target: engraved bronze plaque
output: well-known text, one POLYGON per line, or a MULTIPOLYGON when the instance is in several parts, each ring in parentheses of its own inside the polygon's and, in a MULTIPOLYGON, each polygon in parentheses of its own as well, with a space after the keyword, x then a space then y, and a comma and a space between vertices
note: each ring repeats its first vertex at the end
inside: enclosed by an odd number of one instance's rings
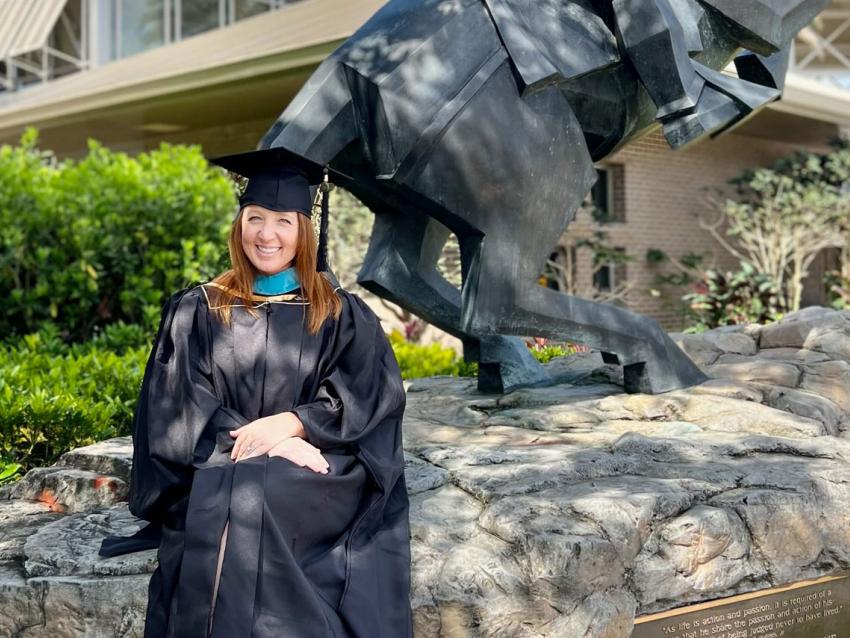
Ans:
POLYGON ((845 574, 821 578, 704 603, 637 618, 631 638, 850 638, 850 574, 845 574))

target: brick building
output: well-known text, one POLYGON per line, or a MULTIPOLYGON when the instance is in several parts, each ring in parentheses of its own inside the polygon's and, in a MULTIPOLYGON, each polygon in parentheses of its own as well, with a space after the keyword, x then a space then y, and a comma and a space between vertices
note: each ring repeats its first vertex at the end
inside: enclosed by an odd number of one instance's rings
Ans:
MULTIPOLYGON (((252 148, 321 60, 383 4, 383 0, 44 0, 0 0, 0 125, 0 143, 14 143, 28 124, 40 128, 41 145, 67 157, 84 154, 88 137, 96 138, 111 148, 132 153, 154 148, 162 141, 201 144, 208 156, 252 148)), ((594 194, 598 204, 607 211, 607 221, 599 224, 583 213, 570 228, 564 240, 602 230, 611 246, 624 252, 629 259, 594 270, 591 248, 580 249, 567 258, 577 289, 606 291, 626 281, 629 287, 628 307, 657 318, 669 329, 681 328, 682 318, 675 293, 655 297, 657 268, 645 260, 648 249, 660 249, 677 258, 689 252, 713 254, 719 266, 734 267, 730 256, 696 223, 695 215, 704 205, 704 189, 722 185, 744 169, 765 165, 797 148, 822 149, 830 137, 850 130, 850 1, 837 0, 798 38, 783 100, 770 106, 729 134, 673 153, 656 131, 600 164, 602 178, 594 194)), ((822 302, 818 284, 809 287, 808 303, 822 302)))
MULTIPOLYGON (((628 289, 626 306, 637 312, 655 317, 668 329, 682 329, 684 320, 679 295, 671 287, 659 286, 657 275, 673 271, 668 267, 652 265, 647 259, 647 252, 655 248, 678 259, 690 253, 703 254, 707 262, 724 269, 737 270, 737 262, 707 231, 700 228, 697 216, 711 217, 710 194, 747 169, 767 165, 797 149, 826 150, 826 141, 838 132, 826 127, 816 126, 800 139, 784 135, 778 126, 772 139, 756 135, 757 129, 745 125, 740 131, 673 152, 658 131, 626 147, 600 165, 600 179, 596 188, 609 192, 603 194, 609 221, 596 222, 586 213, 580 214, 568 230, 563 244, 571 245, 570 236, 588 237, 595 231, 605 231, 610 246, 623 251, 629 257, 628 261, 611 263, 594 272, 592 249, 577 249, 573 258, 576 288, 587 293, 592 290, 604 292, 625 283, 628 289)), ((806 287, 806 305, 825 303, 825 295, 819 283, 823 273, 822 269, 813 268, 806 287)))

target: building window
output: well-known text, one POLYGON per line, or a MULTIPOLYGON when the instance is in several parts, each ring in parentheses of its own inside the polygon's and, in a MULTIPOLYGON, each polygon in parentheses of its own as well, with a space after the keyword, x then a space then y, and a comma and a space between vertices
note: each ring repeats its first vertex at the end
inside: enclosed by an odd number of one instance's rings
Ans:
POLYGON ((298 0, 111 0, 111 5, 101 10, 104 17, 111 11, 114 27, 111 51, 113 59, 125 57, 223 27, 243 19, 282 7, 298 0))
POLYGON ((276 3, 275 0, 235 0, 233 7, 233 20, 237 21, 270 10, 286 3, 279 0, 276 3))
POLYGON ((627 269, 625 248, 621 247, 613 248, 614 254, 608 253, 603 255, 597 254, 594 259, 593 285, 595 290, 599 292, 613 292, 624 287, 627 279, 627 269))
POLYGON ((177 4, 175 14, 177 18, 175 25, 175 33, 180 35, 178 39, 184 39, 220 27, 224 25, 225 17, 223 9, 224 5, 220 0, 175 0, 177 4))
POLYGON ((171 3, 166 0, 116 0, 115 18, 116 22, 115 43, 115 50, 118 58, 128 56, 161 46, 170 40, 167 36, 169 11, 171 3))
MULTIPOLYGON (((24 38, 25 48, 13 50, 0 60, 0 93, 15 91, 26 85, 46 81, 150 50, 196 35, 229 25, 240 20, 305 0, 76 0, 59 4, 37 0, 17 0, 24 11, 10 28, 9 38, 19 32, 31 33, 35 28, 40 39, 24 38)), ((0 31, 5 27, 0 16, 0 31)))
POLYGON ((625 223, 624 170, 622 165, 607 165, 597 169, 598 178, 591 191, 591 201, 593 208, 593 217, 599 223, 625 223))

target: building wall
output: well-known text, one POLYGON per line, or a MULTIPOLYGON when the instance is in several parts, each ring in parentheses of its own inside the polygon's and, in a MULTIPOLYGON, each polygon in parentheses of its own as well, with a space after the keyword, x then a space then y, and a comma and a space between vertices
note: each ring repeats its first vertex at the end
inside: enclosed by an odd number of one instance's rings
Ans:
MULTIPOLYGON (((631 260, 626 263, 627 279, 631 287, 626 306, 636 312, 654 317, 669 331, 685 328, 680 294, 673 291, 662 297, 653 296, 650 291, 657 288, 657 272, 672 272, 669 266, 661 269, 648 263, 646 257, 648 249, 657 248, 678 259, 691 252, 705 254, 723 269, 737 269, 737 261, 697 224, 697 214, 710 211, 706 193, 723 185, 746 169, 767 165, 801 147, 791 144, 732 133, 677 151, 672 151, 658 131, 629 145, 602 163, 622 166, 623 190, 615 195, 625 208, 625 223, 594 224, 588 215, 580 215, 564 236, 565 244, 572 237, 589 235, 595 227, 607 231, 612 246, 624 247, 631 260)), ((577 277, 583 289, 591 284, 592 256, 588 250, 579 250, 577 256, 577 277)), ((810 150, 826 150, 825 140, 823 145, 811 145, 810 150)))

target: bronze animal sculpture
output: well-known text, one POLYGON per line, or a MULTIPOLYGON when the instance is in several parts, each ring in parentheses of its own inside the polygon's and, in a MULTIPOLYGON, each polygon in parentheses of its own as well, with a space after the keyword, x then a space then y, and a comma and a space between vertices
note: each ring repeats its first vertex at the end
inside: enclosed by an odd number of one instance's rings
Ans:
POLYGON ((479 361, 479 389, 500 392, 549 380, 517 335, 534 335, 579 342, 601 350, 605 361, 623 365, 626 391, 656 393, 699 383, 706 378, 654 320, 614 306, 563 294, 536 283, 542 267, 596 180, 594 163, 659 125, 673 148, 728 130, 781 93, 793 36, 828 3, 823 0, 391 0, 320 65, 259 143, 261 149, 282 147, 349 176, 341 182, 375 214, 373 231, 358 283, 463 340, 465 359, 479 361), (449 233, 457 235, 462 265, 463 288, 457 289, 440 275, 435 265, 449 233), (734 59, 738 78, 719 72, 734 59))

